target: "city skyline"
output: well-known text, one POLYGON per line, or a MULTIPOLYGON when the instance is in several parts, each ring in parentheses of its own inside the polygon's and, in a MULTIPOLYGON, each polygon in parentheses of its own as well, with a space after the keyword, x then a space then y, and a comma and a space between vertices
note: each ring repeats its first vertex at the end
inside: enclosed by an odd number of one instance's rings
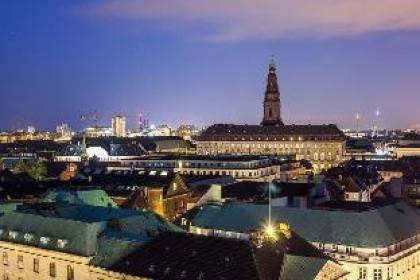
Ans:
POLYGON ((316 20, 304 10, 294 18, 277 18, 274 12, 267 13, 270 7, 284 17, 285 13, 279 7, 295 10, 295 6, 284 1, 268 1, 266 7, 253 9, 248 0, 240 8, 228 1, 219 8, 207 1, 198 7, 187 1, 174 1, 174 10, 162 9, 167 1, 155 1, 151 4, 144 1, 120 1, 118 7, 111 1, 77 1, 62 3, 47 1, 42 5, 29 1, 6 1, 0 13, 2 18, 0 58, 4 65, 0 69, 0 91, 3 97, 3 108, 0 113, 0 130, 21 128, 31 125, 44 129, 51 129, 61 122, 69 122, 73 128, 81 128, 80 113, 99 111, 104 117, 103 123, 109 125, 111 116, 120 112, 127 114, 143 113, 152 123, 176 125, 183 123, 190 123, 202 126, 214 123, 241 123, 256 124, 261 122, 263 93, 270 55, 275 55, 278 71, 284 123, 305 124, 337 123, 341 128, 356 128, 355 115, 359 112, 361 128, 371 128, 376 118, 376 109, 380 110, 379 128, 406 128, 420 124, 420 112, 415 108, 420 98, 417 76, 420 72, 420 58, 417 53, 420 42, 419 22, 413 13, 418 4, 410 0, 402 4, 388 0, 372 17, 364 16, 344 17, 338 22, 324 11, 341 13, 346 8, 357 12, 359 0, 351 8, 334 5, 327 9, 322 3, 315 12, 320 17, 316 20), (260 23, 249 25, 239 11, 260 23))

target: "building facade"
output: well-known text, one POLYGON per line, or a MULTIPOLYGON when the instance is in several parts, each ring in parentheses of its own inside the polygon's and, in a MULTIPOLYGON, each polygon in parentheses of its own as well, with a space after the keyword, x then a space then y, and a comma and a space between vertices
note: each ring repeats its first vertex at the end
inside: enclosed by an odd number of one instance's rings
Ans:
POLYGON ((120 114, 118 114, 112 118, 112 128, 113 136, 120 137, 126 137, 126 121, 125 117, 120 114))
MULTIPOLYGON (((273 221, 287 224, 298 234, 342 265, 342 268, 349 272, 343 279, 348 280, 415 280, 420 278, 420 228, 419 215, 417 211, 404 203, 398 203, 362 212, 356 211, 336 211, 280 207, 272 207, 272 217, 273 221)), ((208 204, 201 207, 199 213, 189 220, 181 218, 181 223, 187 226, 192 233, 207 235, 213 235, 239 239, 248 238, 249 232, 259 227, 267 220, 268 210, 267 205, 244 203, 231 203, 222 205, 208 204), (252 212, 252 217, 248 214, 252 212)))

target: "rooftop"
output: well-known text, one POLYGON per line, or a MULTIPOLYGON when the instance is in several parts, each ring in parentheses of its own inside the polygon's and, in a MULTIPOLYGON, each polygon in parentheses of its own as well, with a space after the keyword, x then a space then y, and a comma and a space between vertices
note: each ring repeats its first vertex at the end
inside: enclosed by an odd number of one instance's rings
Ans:
POLYGON ((125 210, 108 207, 99 207, 87 205, 79 205, 64 203, 39 203, 18 205, 15 211, 4 211, 0 218, 0 240, 64 252, 84 256, 91 256, 98 255, 100 251, 106 249, 99 246, 101 240, 111 237, 115 239, 114 243, 129 242, 138 243, 152 238, 162 231, 180 231, 179 228, 167 222, 152 212, 146 211, 137 211, 125 210))
MULTIPOLYGON (((296 140, 300 137, 332 137, 344 140, 344 134, 339 130, 337 126, 333 124, 325 125, 295 125, 273 126, 251 125, 216 124, 207 128, 198 139, 202 141, 220 140, 216 137, 225 137, 229 136, 233 137, 279 137, 276 140, 282 140, 282 137, 288 137, 287 140, 291 137, 297 137, 296 140)), ((271 140, 275 140, 273 139, 269 138, 271 140)))
MULTIPOLYGON (((283 207, 272 207, 272 216, 275 221, 288 223, 294 231, 307 240, 314 242, 351 245, 352 246, 370 248, 385 247, 416 235, 420 233, 420 216, 419 212, 402 202, 363 211, 353 211, 310 209, 283 207)), ((261 228, 263 222, 268 219, 268 208, 267 204, 243 203, 227 203, 223 205, 216 205, 210 204, 202 206, 192 220, 192 224, 199 227, 244 233, 261 228)))
MULTIPOLYGON (((329 259, 310 244, 294 234, 288 240, 283 234, 277 242, 265 242, 259 245, 249 240, 232 239, 197 235, 184 233, 167 233, 161 234, 120 261, 110 268, 111 270, 135 276, 149 277, 155 279, 182 279, 201 280, 210 279, 214 280, 223 279, 259 279, 270 280, 279 279, 285 254, 294 254, 322 260, 323 264, 329 259)), ((318 265, 311 269, 319 271, 322 267, 318 265)), ((312 278, 298 278, 302 279, 314 279, 312 278)))

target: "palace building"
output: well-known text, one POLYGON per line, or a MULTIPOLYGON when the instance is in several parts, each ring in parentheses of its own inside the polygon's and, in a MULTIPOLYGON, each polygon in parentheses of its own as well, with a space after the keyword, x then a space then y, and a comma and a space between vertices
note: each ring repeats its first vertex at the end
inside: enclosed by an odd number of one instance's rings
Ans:
POLYGON ((345 137, 335 124, 321 125, 285 125, 282 120, 280 106, 280 93, 277 80, 275 63, 270 62, 264 101, 264 114, 263 119, 260 125, 250 125, 216 124, 209 127, 197 138, 197 153, 201 155, 216 155, 223 154, 246 155, 282 155, 293 156, 297 160, 307 159, 311 161, 316 172, 320 171, 336 165, 341 162, 344 149, 345 137))

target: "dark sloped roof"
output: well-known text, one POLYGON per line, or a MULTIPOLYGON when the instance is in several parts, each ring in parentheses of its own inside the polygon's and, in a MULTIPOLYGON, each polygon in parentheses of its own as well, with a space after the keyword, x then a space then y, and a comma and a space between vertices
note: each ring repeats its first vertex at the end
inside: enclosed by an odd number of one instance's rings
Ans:
MULTIPOLYGON (((223 186, 222 191, 222 198, 235 198, 239 200, 256 200, 263 199, 268 197, 268 183, 266 182, 241 181, 229 185, 223 186)), ((279 197, 292 196, 307 196, 309 192, 315 185, 312 183, 290 183, 273 181, 271 184, 271 193, 273 198, 279 197)))
POLYGON ((175 179, 175 173, 168 173, 167 175, 155 174, 157 175, 144 174, 140 175, 134 174, 121 175, 115 174, 110 174, 94 175, 93 174, 91 184, 103 186, 104 190, 111 196, 118 196, 127 197, 131 196, 134 192, 144 187, 162 187, 164 195, 165 195, 171 182, 175 179))
POLYGON ((280 280, 295 280, 297 279, 302 280, 312 280, 316 278, 319 272, 327 262, 327 259, 310 257, 292 255, 288 254, 285 257, 284 264, 281 275, 280 280))
POLYGON ((43 195, 42 200, 44 202, 65 202, 73 204, 85 204, 94 206, 109 207, 117 207, 113 201, 107 194, 107 193, 100 188, 91 186, 93 187, 65 187, 55 188, 50 190, 43 195))
MULTIPOLYGON (((97 207, 86 205, 76 205, 65 203, 42 203, 38 204, 30 204, 18 205, 15 211, 5 211, 0 217, 0 240, 70 253, 78 255, 103 257, 111 251, 124 253, 123 247, 112 251, 112 247, 107 248, 108 245, 119 246, 128 246, 124 241, 130 242, 146 240, 152 238, 162 231, 182 231, 178 227, 164 220, 152 212, 146 211, 135 211, 118 209, 107 207, 97 207), (60 247, 59 240, 66 240, 65 244, 60 247), (102 238, 105 243, 98 243, 98 238, 102 238), (43 242, 43 238, 48 238, 48 242, 43 242), (115 239, 112 243, 109 239, 115 239)), ((97 263, 109 264, 108 260, 98 259, 97 263)))
POLYGON ((273 126, 251 125, 216 124, 215 124, 203 131, 201 135, 197 140, 201 141, 220 140, 218 137, 229 137, 230 140, 235 140, 236 137, 240 137, 236 140, 242 140, 241 137, 270 137, 269 140, 274 140, 273 137, 277 137, 277 140, 282 140, 282 137, 320 137, 335 138, 344 140, 344 134, 339 130, 337 126, 332 124, 326 125, 295 125, 273 126))
MULTIPOLYGON (((223 279, 253 279, 270 280, 279 279, 284 254, 291 251, 318 258, 326 258, 321 252, 305 241, 294 234, 290 240, 281 235, 279 242, 264 242, 261 247, 249 240, 214 237, 182 233, 167 233, 162 233, 156 238, 150 241, 128 256, 109 268, 111 270, 135 276, 149 277, 153 279, 180 279, 203 280, 210 279, 214 280, 223 279)), ((315 270, 321 268, 317 266, 315 270)))

